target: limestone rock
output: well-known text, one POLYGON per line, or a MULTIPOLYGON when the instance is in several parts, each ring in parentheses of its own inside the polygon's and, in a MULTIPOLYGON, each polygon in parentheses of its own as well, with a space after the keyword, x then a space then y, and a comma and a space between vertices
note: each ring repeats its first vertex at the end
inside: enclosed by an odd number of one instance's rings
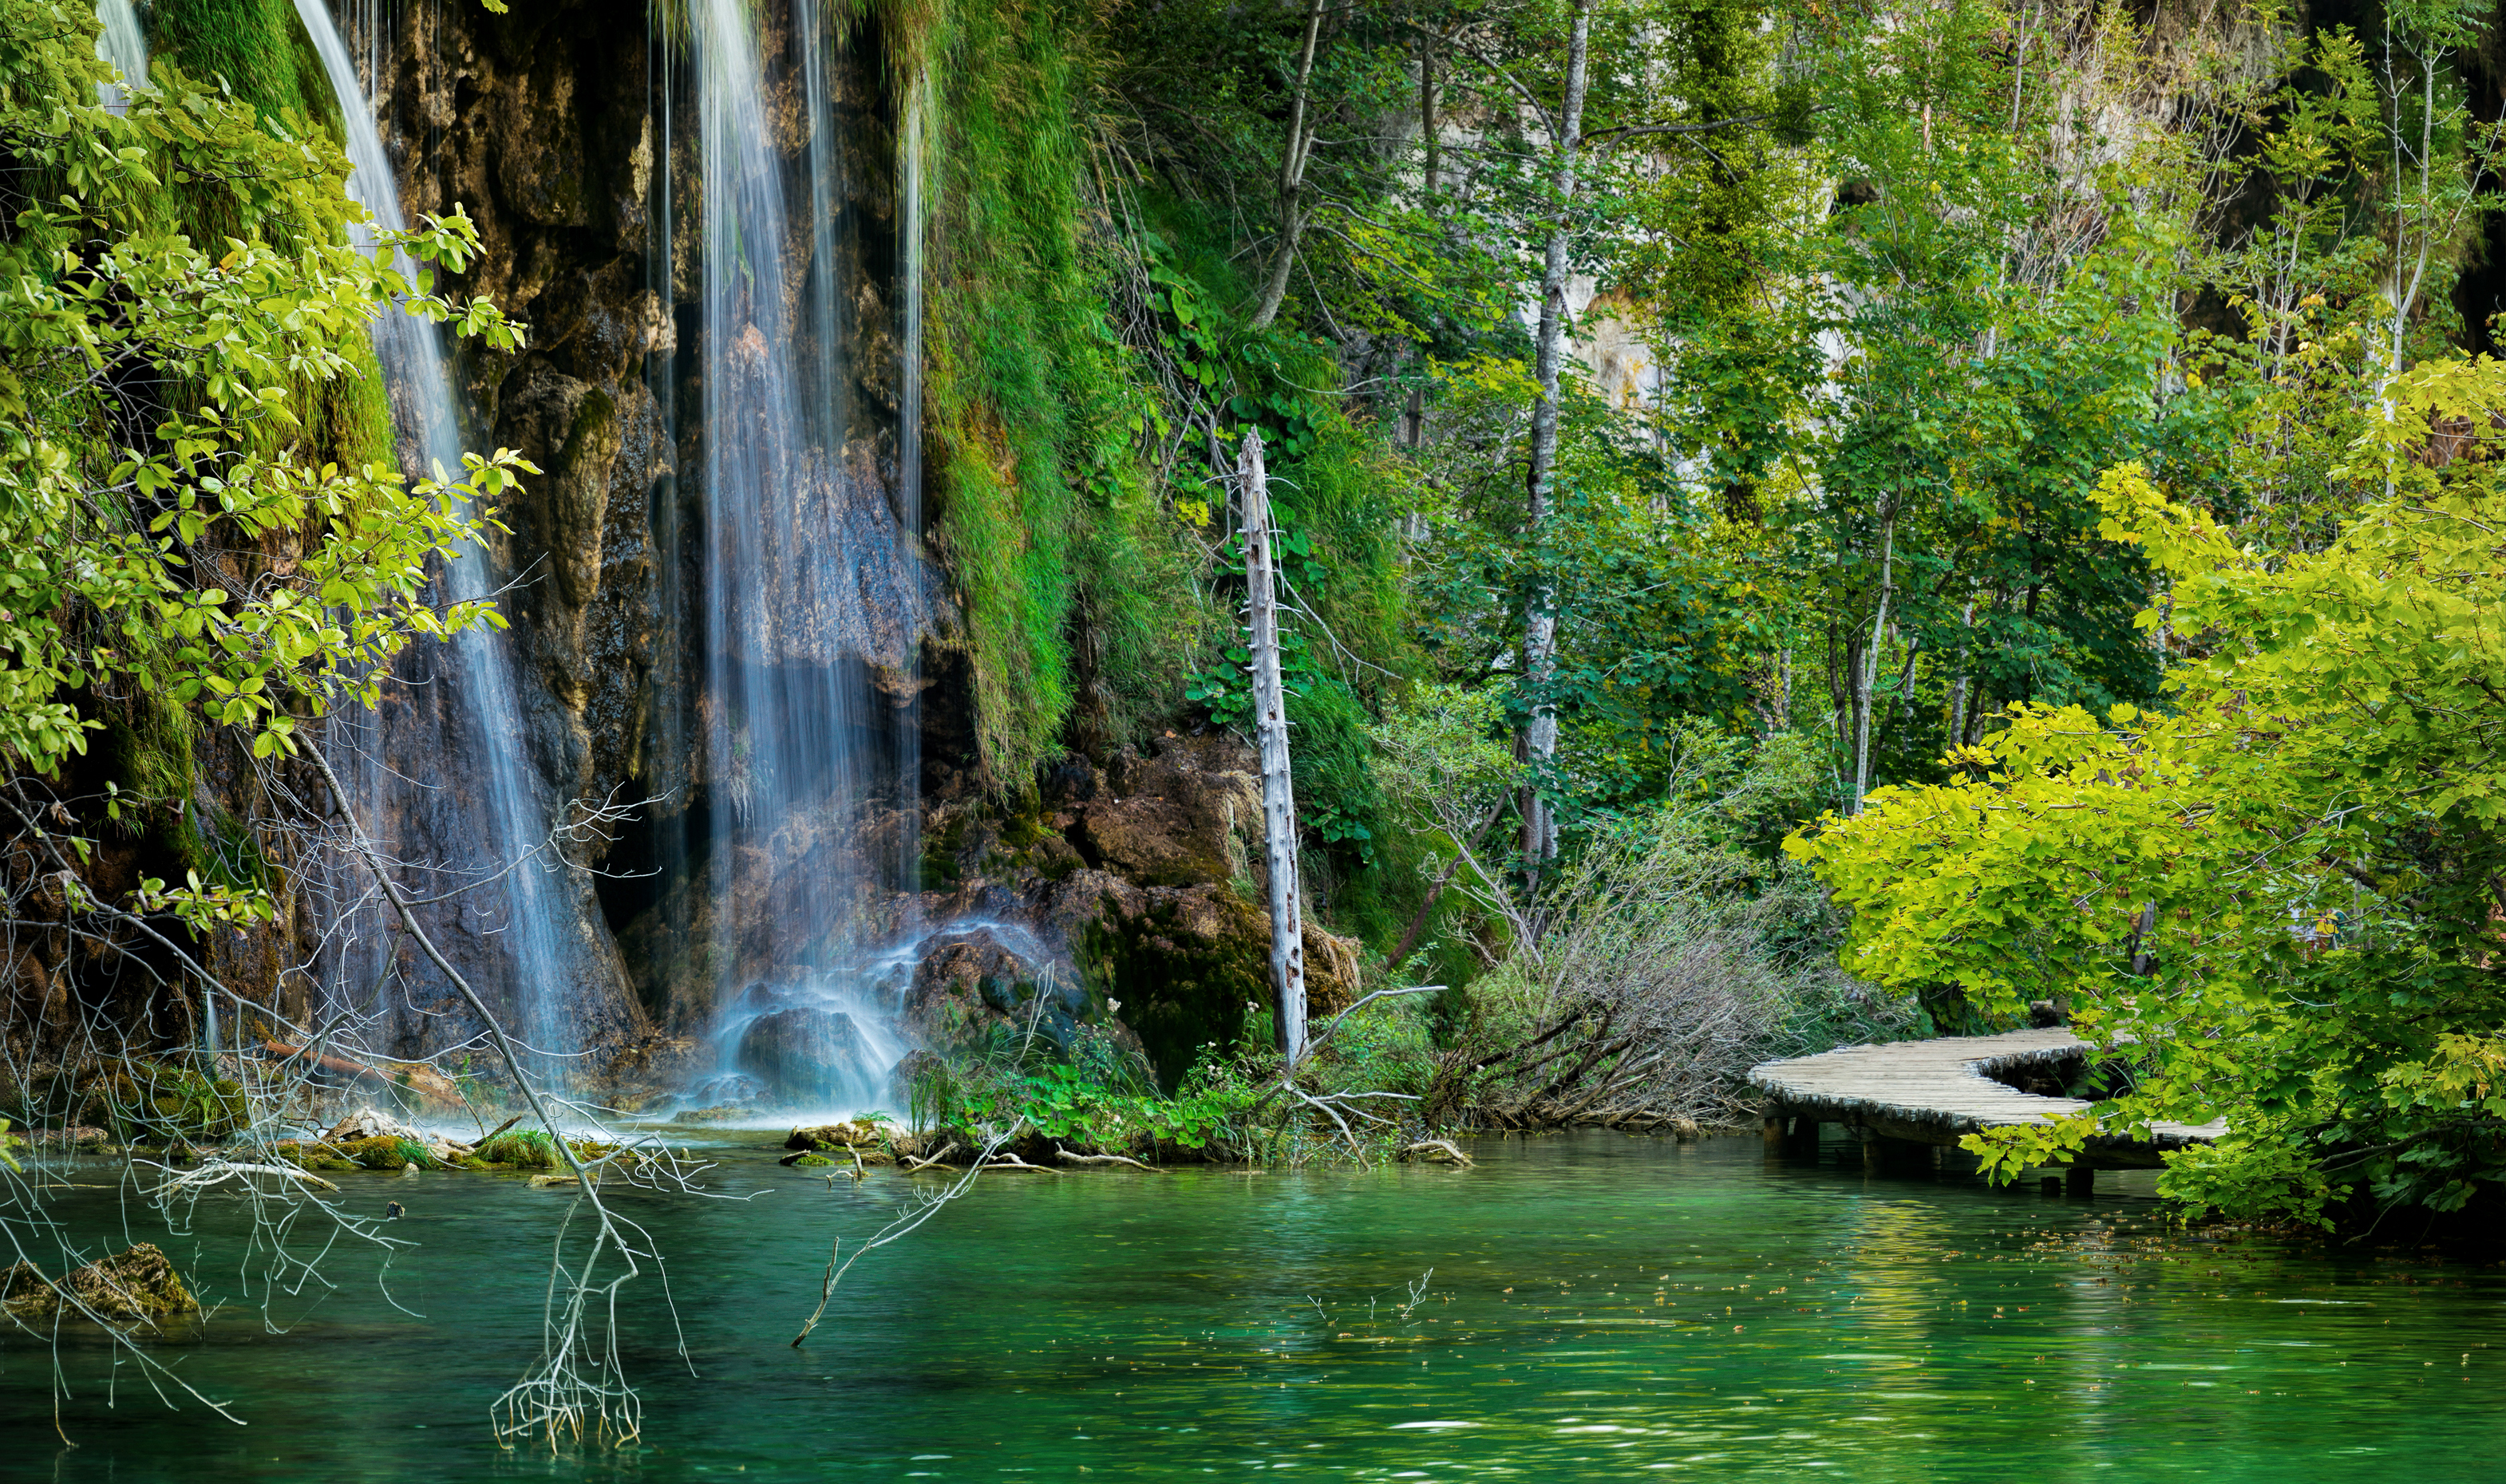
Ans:
MULTIPOLYGON (((1258 762, 1233 738, 1175 739, 1153 759, 1127 750, 1107 774, 1112 796, 1092 796, 1075 805, 1069 838, 1090 866, 1115 872, 1141 886, 1185 886, 1241 878, 1251 882, 1257 853, 1246 848, 1262 831, 1258 762)), ((1095 791, 1073 780, 1064 786, 1071 793, 1095 791)))
POLYGON ((856 1119, 804 1129, 796 1127, 787 1140, 786 1148, 806 1151, 837 1147, 875 1147, 881 1144, 883 1136, 879 1126, 867 1120, 856 1119))
POLYGON ((1088 1015, 1088 998, 1078 978, 1034 934, 1008 924, 991 924, 943 936, 925 945, 908 993, 904 1017, 907 1030, 923 1045, 944 1047, 988 1040, 993 1026, 1006 1025, 1021 1033, 1031 1026, 1041 1041, 1054 1047, 1065 1047, 1088 1015))
POLYGON ((324 1143, 339 1145, 376 1139, 406 1140, 422 1144, 423 1138, 412 1125, 368 1106, 357 1110, 335 1123, 322 1137, 324 1143))

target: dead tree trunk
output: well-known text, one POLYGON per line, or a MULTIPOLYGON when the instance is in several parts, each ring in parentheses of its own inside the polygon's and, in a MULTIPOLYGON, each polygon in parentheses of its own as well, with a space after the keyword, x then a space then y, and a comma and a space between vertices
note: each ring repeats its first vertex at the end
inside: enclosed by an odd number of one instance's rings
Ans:
POLYGON ((1525 869, 1536 874, 1556 851, 1556 821, 1540 790, 1557 746, 1557 721, 1548 690, 1556 668, 1556 586, 1540 556, 1549 511, 1558 433, 1559 385, 1567 317, 1565 299, 1581 124, 1586 97, 1592 0, 1577 0, 1573 14, 1562 108, 1557 119, 1557 163, 1553 182, 1555 218, 1546 248, 1536 359, 1540 395, 1534 410, 1527 479, 1526 537, 1536 568, 1526 596, 1521 671, 1530 703, 1517 750, 1535 776, 1524 789, 1520 810, 1525 869))
POLYGON ((1298 872, 1297 829, 1289 742, 1280 667, 1275 586, 1275 558, 1262 441, 1257 429, 1246 429, 1238 468, 1239 524, 1245 546, 1252 678, 1262 776, 1271 930, 1271 971, 1276 999, 1275 1022, 1279 1048, 1293 1067, 1306 1046, 1306 994, 1302 940, 1302 902, 1298 872))

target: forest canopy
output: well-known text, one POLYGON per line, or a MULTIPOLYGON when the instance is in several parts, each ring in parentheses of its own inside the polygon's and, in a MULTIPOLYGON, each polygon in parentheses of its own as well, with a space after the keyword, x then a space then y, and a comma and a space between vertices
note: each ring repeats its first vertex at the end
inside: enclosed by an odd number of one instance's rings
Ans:
MULTIPOLYGON (((2496 430, 2506 398, 2488 316, 2496 132, 2469 107, 2479 15, 2465 3, 2399 4, 2328 25, 2274 8, 1776 5, 1758 0, 1177 4, 869 7, 895 44, 901 136, 930 126, 927 352, 910 423, 934 470, 928 548, 952 590, 977 769, 1012 831, 1032 828, 1056 760, 1245 724, 1244 560, 1225 490, 1251 431, 1271 459, 1302 856, 1314 916, 1376 979, 1445 988, 1384 1042, 1431 1107, 1591 1107, 1641 1093, 1661 1114, 1735 1113, 1748 1060, 1868 1037, 2001 1028, 2048 999, 2135 1076, 2100 1121, 2228 1118, 2229 1137, 2175 1163, 2167 1187, 2200 1208, 2317 1219, 2386 1204, 2459 1209, 2506 1174, 2496 963, 2506 883, 2494 833, 2496 430), (1674 1020, 1622 993, 1639 982, 1732 1017, 1675 1097, 1659 1080, 1674 1020), (1575 1029, 1581 1092, 1506 1048, 1575 1029)), ((481 239, 459 210, 365 245, 332 125, 161 54, 145 88, 111 95, 84 9, 0 0, 0 753, 33 798, 95 785, 174 817, 196 729, 271 763, 406 645, 502 617, 428 595, 527 466, 507 453, 410 478, 397 469, 368 327, 396 304, 510 352, 519 328, 399 263, 474 267, 481 239), (81 761, 102 733, 148 735, 147 767, 81 761)), ((243 919, 275 910, 267 881, 149 881, 117 909, 243 919)), ((2006 1166, 2077 1148, 2077 1127, 1986 1151, 2006 1166)), ((29 810, 13 828, 73 855, 81 835, 29 810)))

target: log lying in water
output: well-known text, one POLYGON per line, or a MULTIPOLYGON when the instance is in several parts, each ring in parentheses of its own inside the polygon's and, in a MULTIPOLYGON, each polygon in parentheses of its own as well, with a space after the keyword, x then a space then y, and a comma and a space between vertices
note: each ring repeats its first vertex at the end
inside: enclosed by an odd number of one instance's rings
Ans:
MULTIPOLYGON (((431 1103, 460 1108, 467 1102, 458 1084, 432 1066, 422 1062, 375 1061, 363 1062, 326 1053, 308 1057, 315 1066, 352 1080, 369 1079, 410 1091, 431 1103)), ((265 1051, 282 1060, 307 1055, 305 1047, 270 1041, 263 1043, 265 1051)))

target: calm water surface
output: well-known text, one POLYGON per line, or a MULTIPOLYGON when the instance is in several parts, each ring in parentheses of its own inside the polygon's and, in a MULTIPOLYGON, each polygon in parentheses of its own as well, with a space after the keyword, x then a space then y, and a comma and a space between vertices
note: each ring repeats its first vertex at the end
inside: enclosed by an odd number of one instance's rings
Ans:
MULTIPOLYGON (((53 1436, 54 1359, 21 1340, 0 1340, 0 1478, 64 1480, 461 1481, 475 1479, 1177 1479, 1290 1471, 1316 1479, 1617 1479, 1665 1474, 1894 1480, 2482 1480, 2506 1478, 2506 1271, 2385 1253, 2170 1234, 2148 1199, 1986 1191, 1967 1178, 1867 1177, 1844 1158, 1770 1165, 1754 1139, 1691 1145, 1587 1135, 1480 1147, 1476 1170, 992 1176, 911 1239, 857 1265, 807 1349, 787 1343, 815 1300, 829 1238, 876 1230, 913 1182, 884 1172, 856 1188, 737 1150, 714 1187, 749 1201, 622 1199, 663 1245, 689 1358, 680 1360, 656 1283, 628 1290, 629 1364, 647 1407, 639 1448, 582 1462, 499 1452, 485 1429, 486 1406, 537 1355, 539 1284, 567 1197, 492 1176, 343 1177, 348 1201, 409 1206, 395 1232, 418 1241, 381 1275, 367 1250, 333 1253, 334 1294, 276 1303, 279 1334, 246 1302, 165 1353, 202 1393, 232 1402, 247 1427, 163 1404, 94 1341, 63 1347, 65 1451, 53 1436)), ((233 1208, 204 1203, 193 1233, 170 1240, 133 1212, 131 1234, 165 1245, 211 1297, 236 1302, 243 1224, 233 1208)), ((65 1210, 94 1230, 123 1221, 108 1193, 80 1191, 65 1210)))

